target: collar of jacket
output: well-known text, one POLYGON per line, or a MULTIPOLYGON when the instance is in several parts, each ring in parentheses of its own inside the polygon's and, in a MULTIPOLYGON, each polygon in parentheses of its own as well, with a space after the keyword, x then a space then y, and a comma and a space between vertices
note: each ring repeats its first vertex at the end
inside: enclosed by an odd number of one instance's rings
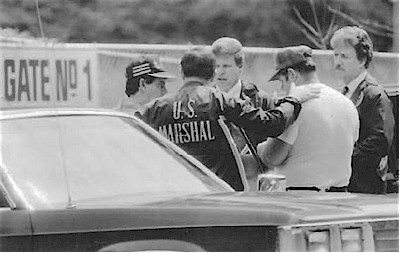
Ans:
POLYGON ((190 79, 184 82, 184 83, 180 89, 178 90, 181 90, 188 87, 193 86, 205 86, 205 83, 201 81, 202 80, 195 78, 197 79, 190 79))
POLYGON ((350 99, 356 106, 357 107, 362 101, 364 94, 365 89, 370 85, 376 85, 377 83, 377 81, 369 74, 367 74, 364 80, 362 80, 360 84, 357 87, 351 96, 350 99))

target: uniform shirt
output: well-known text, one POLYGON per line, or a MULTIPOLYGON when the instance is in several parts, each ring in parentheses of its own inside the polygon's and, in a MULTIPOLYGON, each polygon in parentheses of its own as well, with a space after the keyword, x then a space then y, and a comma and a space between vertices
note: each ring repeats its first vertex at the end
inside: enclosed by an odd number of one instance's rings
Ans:
POLYGON ((249 102, 244 100, 237 100, 231 97, 224 95, 216 89, 205 85, 198 81, 189 81, 183 85, 181 89, 175 94, 171 94, 158 98, 147 106, 142 116, 143 120, 161 133, 162 135, 182 148, 189 154, 195 157, 220 177, 230 184, 235 190, 244 190, 233 154, 221 128, 218 123, 219 116, 225 116, 228 120, 245 129, 262 131, 265 136, 277 136, 282 133, 287 126, 294 121, 298 114, 300 105, 294 98, 292 101, 296 106, 295 111, 292 103, 283 103, 276 109, 264 112, 261 108, 257 109, 251 106, 249 102))
MULTIPOLYGON (((359 123, 357 111, 352 102, 341 94, 333 89, 323 84, 310 84, 321 87, 321 91, 320 98, 311 100, 303 104, 302 110, 296 122, 289 127, 278 139, 292 145, 287 158, 282 165, 276 167, 279 173, 284 174, 287 179, 287 186, 300 187, 311 187, 315 186, 322 189, 326 189, 332 186, 338 187, 347 186, 351 175, 351 160, 354 144, 358 138, 359 123)), ((305 86, 299 86, 294 89, 301 89, 305 86)))

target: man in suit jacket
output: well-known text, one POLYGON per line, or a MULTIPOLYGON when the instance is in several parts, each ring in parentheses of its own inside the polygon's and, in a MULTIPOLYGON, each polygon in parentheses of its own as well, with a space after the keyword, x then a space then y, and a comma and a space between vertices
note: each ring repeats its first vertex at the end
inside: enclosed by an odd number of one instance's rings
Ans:
POLYGON ((351 26, 346 26, 336 31, 331 39, 330 43, 334 51, 334 61, 335 71, 344 83, 343 94, 351 100, 356 106, 359 114, 360 126, 359 139, 354 148, 352 160, 352 175, 348 189, 349 191, 363 193, 382 194, 386 193, 386 184, 385 177, 387 170, 387 156, 392 144, 394 128, 394 119, 392 107, 389 99, 383 88, 367 71, 373 55, 373 44, 367 32, 359 27, 351 26))
MULTIPOLYGON (((275 106, 274 99, 267 93, 258 89, 256 85, 241 78, 245 62, 245 58, 242 45, 237 39, 229 37, 222 37, 213 42, 211 48, 216 60, 216 74, 212 85, 222 92, 230 95, 236 98, 249 101, 252 106, 256 107, 260 107, 264 110, 273 109, 275 106)), ((254 167, 253 159, 249 156, 245 155, 246 151, 246 138, 242 133, 239 128, 232 124, 228 124, 229 129, 238 150, 243 155, 241 155, 246 168, 249 166, 254 167)), ((246 131, 246 135, 254 147, 259 143, 265 140, 264 135, 256 129, 252 131, 246 131)), ((251 188, 255 188, 256 184, 256 174, 251 173, 247 173, 247 177, 251 188)), ((260 161, 257 157, 253 157, 258 159, 258 164, 256 167, 262 166, 264 168, 257 168, 260 170, 268 170, 267 166, 260 161)), ((246 169, 247 172, 254 170, 246 169)), ((255 147, 253 152, 256 154, 255 147)))
MULTIPOLYGON (((253 107, 260 107, 264 110, 268 110, 274 108, 274 99, 267 93, 258 89, 256 85, 241 78, 245 61, 244 53, 242 49, 242 44, 237 39, 229 37, 222 37, 213 42, 212 47, 212 51, 216 59, 216 75, 213 84, 217 89, 238 99, 248 100, 253 107)), ((241 134, 235 130, 231 130, 232 134, 239 150, 242 150, 246 144, 241 134)), ((263 140, 258 137, 261 135, 256 132, 247 132, 247 133, 254 146, 263 140)))

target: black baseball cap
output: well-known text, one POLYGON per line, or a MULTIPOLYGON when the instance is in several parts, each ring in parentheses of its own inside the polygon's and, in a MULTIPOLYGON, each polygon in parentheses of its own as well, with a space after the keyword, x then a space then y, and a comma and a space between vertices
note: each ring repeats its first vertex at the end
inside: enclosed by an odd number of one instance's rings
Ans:
POLYGON ((160 65, 156 59, 145 56, 141 56, 130 63, 126 68, 126 74, 128 79, 133 78, 135 78, 143 76, 151 76, 157 78, 161 78, 166 79, 170 78, 174 78, 176 77, 172 75, 164 70, 160 65))
POLYGON ((314 61, 312 59, 312 49, 307 46, 303 45, 299 45, 301 46, 287 47, 280 49, 276 55, 275 60, 275 68, 276 72, 275 73, 269 80, 269 81, 278 80, 278 77, 281 71, 288 68, 292 67, 302 62, 307 63, 310 65, 315 65, 314 61))

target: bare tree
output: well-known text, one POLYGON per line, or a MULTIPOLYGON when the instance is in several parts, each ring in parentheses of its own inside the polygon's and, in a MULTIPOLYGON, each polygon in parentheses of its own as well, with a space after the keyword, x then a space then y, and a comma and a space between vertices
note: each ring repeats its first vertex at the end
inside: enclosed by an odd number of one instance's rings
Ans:
POLYGON ((382 24, 372 20, 368 19, 365 20, 360 18, 356 19, 345 13, 339 10, 335 9, 328 5, 327 8, 330 12, 337 15, 353 24, 362 28, 366 30, 370 33, 380 36, 394 39, 394 34, 393 27, 389 26, 385 24, 382 24))
POLYGON ((305 14, 310 14, 303 11, 303 15, 293 2, 292 9, 295 15, 296 19, 290 21, 319 49, 327 49, 329 46, 329 41, 333 34, 343 22, 358 26, 366 30, 370 33, 375 35, 393 39, 394 37, 394 32, 393 27, 370 19, 356 18, 344 12, 334 8, 326 3, 326 0, 318 2, 322 5, 322 9, 326 10, 330 13, 329 17, 319 17, 316 8, 316 4, 315 0, 308 0, 308 2, 312 15, 307 18, 305 14), (323 25, 327 23, 329 22, 328 28, 323 29, 323 25))
MULTIPOLYGON (((321 21, 318 17, 316 9, 315 0, 308 0, 309 4, 311 8, 313 21, 315 27, 303 17, 298 8, 294 5, 292 8, 298 20, 298 22, 291 20, 292 23, 319 49, 326 49, 329 44, 329 40, 338 26, 335 22, 336 20, 336 15, 335 13, 330 17, 328 29, 324 30, 322 28, 321 22, 325 22, 325 20, 321 21)), ((325 0, 322 5, 326 6, 325 0)))

